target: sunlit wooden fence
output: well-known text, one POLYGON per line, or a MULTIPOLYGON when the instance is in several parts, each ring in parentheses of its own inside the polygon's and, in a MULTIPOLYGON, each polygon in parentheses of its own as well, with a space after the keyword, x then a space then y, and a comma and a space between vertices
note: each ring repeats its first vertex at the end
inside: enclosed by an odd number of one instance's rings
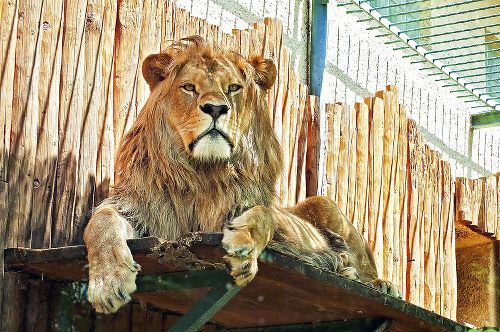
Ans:
MULTIPOLYGON (((106 197, 113 182, 114 154, 122 136, 131 125, 149 95, 149 88, 140 75, 140 65, 147 55, 161 51, 173 40, 197 34, 247 55, 257 53, 274 59, 278 67, 277 83, 268 93, 269 109, 276 133, 282 140, 285 168, 278 185, 279 201, 285 205, 292 205, 308 196, 323 193, 337 202, 344 213, 371 245, 381 277, 391 280, 401 288, 406 300, 454 319, 456 314, 456 278, 454 240, 454 219, 456 214, 496 238, 500 221, 490 216, 493 179, 466 181, 467 189, 457 186, 459 208, 455 211, 454 198, 455 185, 449 164, 427 146, 414 121, 406 118, 405 106, 398 104, 398 87, 391 86, 353 107, 339 103, 326 106, 322 116, 319 98, 308 95, 308 86, 299 83, 298 75, 290 66, 290 50, 283 46, 281 21, 268 19, 244 31, 236 30, 228 34, 164 0, 142 1, 91 0, 82 2, 52 0, 38 1, 19 0, 0 2, 0 62, 1 66, 0 103, 0 247, 13 246, 44 248, 82 243, 82 233, 93 207, 106 197), (470 188, 482 188, 481 208, 463 209, 470 188), (473 217, 476 212, 486 217, 473 217)), ((51 326, 50 294, 58 289, 6 273, 4 280, 2 319, 8 328, 23 327, 28 310, 37 310, 41 326, 51 326)), ((94 326, 120 326, 129 322, 145 322, 152 316, 158 326, 169 326, 176 321, 170 314, 146 313, 135 303, 113 318, 92 314, 88 308, 79 312, 82 321, 95 319, 94 326)))

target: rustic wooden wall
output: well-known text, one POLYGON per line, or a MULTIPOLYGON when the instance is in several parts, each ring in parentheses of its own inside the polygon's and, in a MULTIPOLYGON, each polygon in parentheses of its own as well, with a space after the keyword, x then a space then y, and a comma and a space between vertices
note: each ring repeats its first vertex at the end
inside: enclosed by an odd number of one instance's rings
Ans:
MULTIPOLYGON (((277 135, 282 139, 285 168, 278 185, 279 201, 285 205, 294 204, 308 196, 322 193, 334 199, 371 245, 381 276, 398 284, 409 301, 454 319, 456 314, 456 288, 454 230, 454 184, 449 165, 427 146, 414 121, 406 118, 406 108, 398 102, 398 88, 391 86, 352 108, 345 104, 327 104, 323 116, 318 97, 308 95, 308 87, 299 83, 297 73, 289 68, 290 50, 283 46, 281 21, 269 18, 250 29, 224 34, 219 28, 178 9, 168 0, 90 0, 86 3, 68 0, 2 0, 0 4, 0 63, 2 67, 0 85, 0 248, 18 246, 37 248, 82 244, 82 233, 93 207, 106 197, 113 182, 114 154, 122 136, 130 126, 147 99, 149 90, 140 73, 141 62, 148 54, 163 50, 172 40, 196 33, 245 54, 258 53, 274 59, 279 68, 277 83, 268 94, 269 109, 277 135), (326 133, 321 137, 323 124, 326 133)), ((8 273, 1 277, 3 292, 0 310, 3 330, 45 330, 53 328, 51 319, 57 311, 55 296, 60 290, 60 285, 8 273)), ((176 315, 146 310, 133 303, 113 316, 96 315, 87 307, 81 309, 74 322, 81 330, 102 329, 113 330, 133 322, 132 330, 154 320, 159 327, 174 323, 176 315)), ((495 228, 485 221, 487 231, 495 228)))

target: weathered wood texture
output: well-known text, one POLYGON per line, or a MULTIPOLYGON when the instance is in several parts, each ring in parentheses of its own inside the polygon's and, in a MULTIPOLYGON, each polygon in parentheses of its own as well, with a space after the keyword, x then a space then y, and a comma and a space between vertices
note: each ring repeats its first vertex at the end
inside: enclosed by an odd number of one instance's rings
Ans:
MULTIPOLYGON (((223 33, 221 29, 178 8, 170 0, 131 0, 47 1, 21 0, 0 2, 0 63, 2 67, 0 85, 0 247, 17 246, 44 248, 82 243, 82 232, 94 207, 107 197, 114 181, 114 155, 122 137, 148 98, 148 88, 140 74, 141 62, 149 53, 164 50, 173 40, 195 34, 238 51, 244 55, 259 54, 273 58, 278 68, 277 84, 268 92, 269 114, 283 147, 284 171, 277 184, 280 204, 291 205, 317 193, 327 195, 337 202, 346 216, 367 240, 374 252, 380 276, 391 280, 403 290, 406 299, 451 318, 455 318, 454 217, 491 236, 498 236, 500 227, 499 178, 457 181, 456 188, 447 162, 440 161, 434 152, 427 150, 414 121, 406 119, 406 108, 398 103, 398 88, 391 86, 353 107, 340 103, 326 106, 323 115, 319 99, 308 94, 308 87, 299 83, 298 75, 290 66, 290 51, 283 45, 282 22, 269 18, 244 31, 234 30, 232 34, 223 33), (453 208, 455 187, 457 192, 457 211, 453 208), (460 184, 475 189, 473 195, 460 184), (325 138, 320 137, 323 125, 325 120, 325 138)), ((38 310, 46 310, 48 323, 36 326, 50 326, 52 295, 58 287, 35 282, 27 284, 29 288, 13 289, 13 285, 26 283, 10 274, 0 276, 0 280, 5 287, 0 299, 3 328, 24 327, 24 316, 17 307, 28 296, 27 308, 33 308, 38 302, 49 301, 38 310), (17 313, 18 320, 6 320, 17 313)), ((85 313, 93 326, 112 329, 142 315, 131 305, 112 319, 85 313)))
MULTIPOLYGON (((441 160, 438 152, 434 151, 427 146, 414 120, 406 119, 406 108, 398 103, 398 87, 388 86, 386 91, 378 91, 375 97, 366 98, 364 103, 357 103, 353 109, 340 103, 325 106, 325 144, 323 193, 337 202, 341 210, 372 247, 380 277, 394 282, 403 292, 406 300, 448 317, 455 318, 456 297, 452 297, 452 290, 456 288, 455 264, 452 258, 454 245, 453 241, 454 225, 449 213, 454 213, 451 188, 455 187, 451 176, 449 163, 441 160)), ((489 208, 478 214, 482 216, 492 216, 497 206, 491 203, 489 208)), ((496 193, 492 193, 493 179, 483 187, 488 189, 491 202, 496 193)), ((487 227, 492 233, 496 224, 487 227)))

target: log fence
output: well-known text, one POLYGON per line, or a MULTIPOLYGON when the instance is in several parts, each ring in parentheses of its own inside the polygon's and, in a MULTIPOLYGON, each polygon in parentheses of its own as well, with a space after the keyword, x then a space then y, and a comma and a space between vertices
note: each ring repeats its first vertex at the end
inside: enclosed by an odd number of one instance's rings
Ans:
MULTIPOLYGON (((406 118, 406 107, 398 102, 398 87, 390 86, 352 107, 342 103, 326 104, 323 116, 318 97, 308 95, 308 87, 299 82, 297 71, 290 68, 290 51, 282 42, 282 23, 275 19, 267 19, 251 28, 228 34, 181 9, 177 9, 172 1, 96 0, 65 6, 56 0, 36 1, 21 0, 0 2, 0 58, 1 62, 0 101, 0 245, 39 248, 82 244, 82 233, 93 207, 108 195, 113 182, 114 155, 121 138, 130 126, 147 99, 149 89, 140 74, 141 61, 149 54, 165 49, 172 40, 195 34, 238 51, 245 56, 257 53, 274 59, 278 67, 277 83, 268 93, 269 111, 276 134, 281 138, 285 163, 277 188, 280 204, 291 205, 319 192, 336 201, 343 212, 370 244, 381 276, 400 286, 406 300, 452 319, 456 318, 456 278, 454 240, 454 220, 459 221, 490 237, 500 237, 500 174, 475 180, 452 177, 450 164, 427 146, 414 120, 406 118), (321 128, 324 124, 325 136, 321 138, 321 128)), ((35 290, 15 289, 16 276, 0 276, 4 283, 2 313, 4 327, 15 329, 23 325, 24 317, 8 321, 15 312, 21 312, 36 302, 21 300, 38 290, 48 298, 57 287, 36 286, 35 290)), ((112 321, 99 315, 94 325, 117 324, 153 317, 158 323, 173 324, 175 316, 147 312, 133 305, 112 321)), ((90 320, 91 314, 84 309, 82 314, 90 320)), ((47 306, 38 309, 49 311, 47 306)), ((0 264, 3 270, 3 254, 0 264)))

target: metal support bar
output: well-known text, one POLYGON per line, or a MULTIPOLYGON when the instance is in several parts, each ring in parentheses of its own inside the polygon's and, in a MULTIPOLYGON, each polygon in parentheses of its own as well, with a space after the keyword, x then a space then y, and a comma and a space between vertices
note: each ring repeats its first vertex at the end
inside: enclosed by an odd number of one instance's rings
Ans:
MULTIPOLYGON (((481 1, 486 1, 484 0, 469 0, 467 1, 460 2, 454 3, 449 3, 447 4, 434 7, 422 8, 414 10, 403 12, 393 13, 385 15, 382 15, 381 18, 385 18, 402 15, 406 15, 410 14, 419 13, 427 11, 437 10, 466 4, 469 4, 481 1)), ((382 7, 375 7, 374 10, 378 10, 382 7)), ((393 6, 389 6, 389 8, 396 7, 396 5, 391 5, 393 6)), ((388 6, 383 6, 386 7, 388 6)))
POLYGON ((222 282, 215 286, 188 312, 168 331, 172 332, 196 332, 232 298, 242 287, 236 285, 231 279, 226 281, 222 282))
POLYGON ((474 30, 485 29, 498 26, 500 25, 499 23, 494 23, 492 24, 485 25, 479 26, 475 26, 470 28, 459 30, 447 31, 433 34, 416 36, 412 37, 415 40, 417 40, 425 38, 430 38, 447 35, 472 31, 474 30))
POLYGON ((326 65, 327 28, 327 5, 328 1, 316 0, 312 0, 311 17, 310 50, 309 74, 310 94, 320 97, 322 88, 323 76, 326 65))
POLYGON ((496 110, 498 111, 493 111, 485 113, 482 113, 471 115, 471 127, 474 129, 485 128, 500 125, 500 111, 496 110))
MULTIPOLYGON (((418 31, 432 28, 436 28, 464 23, 475 22, 478 20, 476 17, 470 19, 458 21, 454 21, 446 23, 430 26, 426 26, 415 28, 400 31, 404 33, 418 31)), ((493 15, 482 16, 481 19, 487 19, 496 17, 500 15, 500 14, 491 14, 493 15)), ((403 23, 408 23, 406 22, 400 22, 403 23)), ((429 36, 424 36, 427 37, 429 36)))
POLYGON ((386 331, 392 324, 394 320, 382 317, 377 317, 375 318, 371 318, 351 319, 339 321, 335 321, 315 323, 308 323, 288 325, 278 326, 271 326, 250 328, 232 329, 223 329, 221 332, 279 332, 326 331, 339 331, 362 332, 379 332, 386 331))

